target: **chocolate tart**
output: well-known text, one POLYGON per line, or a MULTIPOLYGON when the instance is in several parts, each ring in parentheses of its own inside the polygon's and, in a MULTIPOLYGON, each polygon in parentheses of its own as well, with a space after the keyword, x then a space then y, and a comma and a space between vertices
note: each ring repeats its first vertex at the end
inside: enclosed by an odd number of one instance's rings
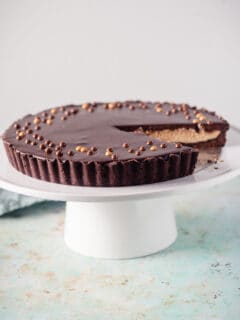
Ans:
POLYGON ((126 186, 152 183, 182 177, 193 173, 199 152, 194 147, 224 146, 226 139, 226 132, 229 127, 228 123, 213 112, 183 104, 143 102, 139 101, 127 101, 112 103, 87 103, 80 105, 71 105, 49 109, 34 115, 28 115, 11 125, 4 133, 3 140, 8 158, 14 168, 26 175, 46 181, 70 185, 93 186, 126 186))

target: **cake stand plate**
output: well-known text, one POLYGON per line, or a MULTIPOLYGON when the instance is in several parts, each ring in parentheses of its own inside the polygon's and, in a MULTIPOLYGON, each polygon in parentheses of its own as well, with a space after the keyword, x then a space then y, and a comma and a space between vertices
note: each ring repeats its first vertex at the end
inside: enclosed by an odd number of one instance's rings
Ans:
POLYGON ((199 191, 226 181, 240 174, 240 129, 231 126, 228 136, 228 143, 222 150, 218 163, 200 165, 192 176, 164 182, 146 185, 126 187, 86 187, 70 186, 46 182, 28 177, 17 171, 10 165, 5 153, 2 140, 0 144, 0 187, 26 195, 48 199, 66 201, 66 213, 64 239, 67 245, 73 250, 84 255, 96 257, 115 259, 134 258, 154 253, 164 249, 173 243, 177 237, 177 231, 174 213, 174 207, 170 197, 181 194, 186 195, 190 192, 199 191))

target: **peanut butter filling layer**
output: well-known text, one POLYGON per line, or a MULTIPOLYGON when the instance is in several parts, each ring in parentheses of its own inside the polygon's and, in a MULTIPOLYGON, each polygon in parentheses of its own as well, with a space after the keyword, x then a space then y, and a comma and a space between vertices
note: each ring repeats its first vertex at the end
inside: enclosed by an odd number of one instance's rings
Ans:
POLYGON ((217 139, 221 132, 219 130, 207 131, 203 130, 205 129, 201 129, 198 131, 194 130, 196 129, 188 128, 178 128, 171 130, 167 129, 161 130, 144 130, 143 132, 147 135, 157 138, 163 141, 170 142, 179 142, 187 144, 192 144, 209 141, 212 140, 217 139))

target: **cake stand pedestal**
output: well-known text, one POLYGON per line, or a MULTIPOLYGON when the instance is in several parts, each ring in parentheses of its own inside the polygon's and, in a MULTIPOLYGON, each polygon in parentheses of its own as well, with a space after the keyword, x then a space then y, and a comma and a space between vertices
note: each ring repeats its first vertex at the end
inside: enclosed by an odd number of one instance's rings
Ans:
POLYGON ((160 251, 172 244, 176 240, 177 234, 172 197, 179 194, 188 196, 189 192, 197 192, 228 180, 240 174, 240 133, 239 129, 232 127, 228 135, 228 142, 221 155, 221 162, 200 167, 195 171, 194 175, 170 181, 146 185, 126 187, 80 187, 49 183, 26 176, 16 171, 10 164, 6 156, 2 142, 0 140, 0 187, 23 194, 46 199, 66 201, 65 242, 74 251, 84 255, 96 257, 115 259, 133 258, 143 256, 160 251))
POLYGON ((176 240, 177 234, 174 212, 173 208, 170 203, 169 197, 165 199, 130 200, 124 201, 94 202, 67 202, 66 207, 65 232, 65 242, 73 250, 82 254, 96 257, 111 258, 117 259, 120 258, 129 258, 142 256, 150 254, 166 248, 176 240))

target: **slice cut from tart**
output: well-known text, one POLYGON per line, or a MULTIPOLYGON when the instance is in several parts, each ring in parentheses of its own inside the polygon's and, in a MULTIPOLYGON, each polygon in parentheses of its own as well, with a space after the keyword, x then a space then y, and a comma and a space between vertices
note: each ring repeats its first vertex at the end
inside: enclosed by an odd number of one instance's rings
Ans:
POLYGON ((184 104, 158 103, 135 101, 125 101, 127 102, 103 103, 86 103, 79 105, 71 105, 49 109, 34 115, 29 115, 17 121, 6 130, 3 137, 5 148, 10 162, 18 171, 35 178, 51 182, 73 185, 94 186, 125 186, 152 183, 185 176, 191 174, 194 170, 197 159, 198 152, 194 147, 224 146, 229 125, 226 121, 212 112, 184 104))

